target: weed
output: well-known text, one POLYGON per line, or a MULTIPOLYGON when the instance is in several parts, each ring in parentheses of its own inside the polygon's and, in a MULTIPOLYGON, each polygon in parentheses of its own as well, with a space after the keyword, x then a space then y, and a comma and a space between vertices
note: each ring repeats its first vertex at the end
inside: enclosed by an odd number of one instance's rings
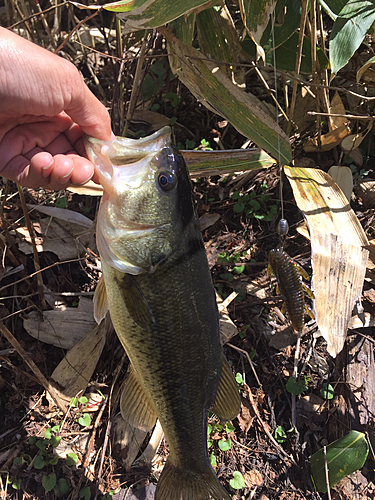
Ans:
POLYGON ((270 204, 271 198, 269 194, 262 194, 258 195, 253 191, 244 195, 237 191, 235 191, 231 197, 236 202, 233 207, 234 212, 238 214, 244 213, 247 217, 265 221, 271 221, 276 215, 278 210, 276 204, 270 204))

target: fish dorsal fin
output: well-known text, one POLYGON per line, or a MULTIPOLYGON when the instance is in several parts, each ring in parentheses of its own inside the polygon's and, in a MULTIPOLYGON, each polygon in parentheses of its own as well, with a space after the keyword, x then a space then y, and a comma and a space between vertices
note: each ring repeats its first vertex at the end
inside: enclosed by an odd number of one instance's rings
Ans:
POLYGON ((124 273, 121 285, 121 289, 128 312, 135 323, 143 329, 148 330, 155 320, 147 301, 142 292, 135 281, 134 277, 124 273))
POLYGON ((146 394, 134 369, 131 367, 130 371, 124 383, 120 401, 120 408, 122 416, 130 425, 146 432, 152 429, 156 422, 157 416, 148 396, 146 394))
POLYGON ((108 306, 106 288, 103 276, 101 276, 95 290, 94 297, 94 318, 97 323, 100 324, 102 320, 106 315, 108 311, 108 306))
POLYGON ((224 355, 222 355, 222 365, 220 382, 215 401, 212 411, 223 421, 228 421, 234 419, 238 414, 240 410, 240 399, 237 384, 234 376, 224 355))

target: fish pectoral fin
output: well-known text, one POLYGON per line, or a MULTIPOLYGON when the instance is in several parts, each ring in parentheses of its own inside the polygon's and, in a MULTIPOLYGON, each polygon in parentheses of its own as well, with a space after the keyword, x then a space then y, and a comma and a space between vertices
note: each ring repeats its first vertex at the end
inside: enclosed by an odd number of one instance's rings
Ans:
POLYGON ((155 321, 155 320, 148 303, 142 292, 135 282, 134 277, 128 274, 124 274, 121 283, 121 291, 122 291, 126 307, 133 321, 141 328, 147 330, 155 321))
POLYGON ((131 368, 123 387, 120 402, 120 408, 122 416, 130 425, 146 432, 150 431, 154 426, 157 420, 157 416, 148 396, 145 392, 137 375, 133 368, 131 368))
POLYGON ((103 276, 102 276, 97 284, 94 295, 94 319, 99 325, 106 315, 108 311, 108 306, 106 288, 103 276))
POLYGON ((222 365, 220 381, 214 405, 212 411, 223 421, 228 421, 234 419, 238 414, 240 410, 240 399, 236 380, 223 353, 222 358, 222 365))

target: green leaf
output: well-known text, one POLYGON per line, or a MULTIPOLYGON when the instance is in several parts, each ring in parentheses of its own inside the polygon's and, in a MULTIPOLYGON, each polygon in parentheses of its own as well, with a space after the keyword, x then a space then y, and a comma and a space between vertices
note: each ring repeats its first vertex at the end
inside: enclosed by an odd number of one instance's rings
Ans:
POLYGON ((272 0, 243 0, 245 23, 246 28, 251 34, 252 39, 260 46, 263 33, 268 26, 270 14, 274 9, 276 3, 272 0))
POLYGON ((321 5, 328 15, 335 21, 338 15, 343 8, 346 4, 348 0, 318 0, 321 5))
POLYGON ((42 469, 46 464, 42 455, 37 455, 33 463, 34 468, 37 469, 42 469))
POLYGON ((275 430, 275 438, 278 443, 283 443, 287 440, 287 436, 283 427, 282 426, 278 426, 275 430))
POLYGON ((349 0, 340 12, 334 23, 331 34, 329 44, 329 53, 332 73, 336 74, 343 67, 347 64, 354 53, 358 48, 362 42, 368 30, 375 20, 375 4, 374 0, 349 0))
POLYGON ((52 465, 56 465, 58 463, 59 457, 60 456, 56 455, 50 460, 49 459, 49 464, 52 465))
POLYGON ((88 486, 79 491, 79 498, 83 498, 83 500, 90 500, 91 496, 91 491, 89 486, 88 486))
POLYGON ((107 10, 120 13, 118 17, 127 19, 131 25, 131 30, 134 31, 144 29, 156 28, 166 24, 183 15, 187 12, 208 2, 205 0, 120 0, 122 1, 109 3, 103 7, 107 10))
MULTIPOLYGON (((351 431, 348 435, 333 442, 326 447, 326 457, 328 469, 329 485, 331 487, 335 485, 343 478, 362 467, 367 459, 368 451, 368 445, 365 434, 355 431, 351 431)), ((324 449, 323 448, 310 457, 311 472, 316 490, 326 494, 327 488, 325 465, 324 449)))
POLYGON ((81 426, 85 427, 90 425, 91 423, 91 417, 88 413, 84 413, 78 420, 78 422, 81 426))
POLYGON ((67 453, 66 458, 66 464, 69 466, 71 466, 75 464, 78 460, 78 456, 74 453, 67 453))
POLYGON ((49 444, 54 448, 56 448, 59 444, 61 442, 62 436, 55 436, 50 439, 49 440, 49 444))
POLYGON ((228 434, 229 434, 235 430, 235 427, 229 422, 228 421, 225 425, 225 429, 228 434))
POLYGON ((307 390, 308 387, 307 384, 310 379, 310 378, 306 376, 296 381, 292 375, 288 380, 286 387, 287 391, 293 394, 298 395, 307 390))
POLYGON ((208 439, 207 442, 207 447, 209 448, 213 445, 213 441, 212 439, 208 439))
POLYGON ((13 489, 18 490, 20 490, 21 484, 21 480, 19 479, 11 483, 13 489))
POLYGON ((325 382, 323 385, 322 389, 320 391, 321 396, 325 399, 333 399, 334 395, 334 390, 331 384, 329 384, 325 382))
POLYGON ((241 489, 245 487, 245 481, 242 474, 238 471, 234 471, 236 472, 233 472, 233 479, 230 480, 229 483, 232 488, 237 490, 241 489))
POLYGON ((241 373, 237 372, 235 377, 236 379, 237 384, 241 386, 242 386, 244 382, 243 377, 241 373))
POLYGON ((215 454, 212 452, 210 456, 210 462, 212 467, 218 466, 217 465, 217 460, 215 454))
POLYGON ((78 403, 78 399, 76 397, 72 397, 74 398, 71 398, 70 402, 70 406, 72 407, 76 407, 78 403))
POLYGON ((38 448, 43 451, 45 451, 47 444, 47 440, 46 442, 43 438, 43 440, 38 440, 36 443, 37 448, 38 448))
POLYGON ((68 205, 68 200, 67 202, 66 198, 61 197, 57 199, 55 203, 55 206, 58 208, 66 209, 68 205))
POLYGON ((36 436, 30 436, 28 440, 28 443, 31 445, 35 445, 37 440, 36 436))
POLYGON ((16 465, 22 465, 23 463, 23 458, 20 456, 16 457, 13 461, 13 464, 16 465))
POLYGON ((218 445, 221 451, 228 451, 231 447, 231 440, 229 439, 225 440, 223 439, 218 441, 218 445))
POLYGON ((233 209, 235 213, 242 213, 244 211, 245 207, 245 203, 241 202, 237 203, 233 206, 233 209))
POLYGON ((53 429, 49 428, 45 430, 44 435, 46 439, 50 439, 52 435, 52 430, 53 429))
POLYGON ((79 403, 83 404, 87 404, 88 400, 86 396, 81 396, 78 401, 79 401, 79 403))
POLYGON ((56 485, 56 474, 52 473, 48 475, 43 475, 42 480, 42 484, 46 492, 47 493, 51 491, 56 485))
POLYGON ((69 490, 69 487, 67 482, 65 478, 60 478, 62 479, 59 479, 54 489, 54 491, 57 497, 59 497, 63 496, 67 494, 69 490))
POLYGON ((245 269, 245 265, 239 265, 241 266, 236 266, 233 268, 233 272, 238 275, 243 273, 245 269))
POLYGON ((224 280, 229 281, 227 282, 232 282, 234 280, 234 276, 232 274, 228 273, 223 273, 225 274, 220 274, 220 277, 224 280))

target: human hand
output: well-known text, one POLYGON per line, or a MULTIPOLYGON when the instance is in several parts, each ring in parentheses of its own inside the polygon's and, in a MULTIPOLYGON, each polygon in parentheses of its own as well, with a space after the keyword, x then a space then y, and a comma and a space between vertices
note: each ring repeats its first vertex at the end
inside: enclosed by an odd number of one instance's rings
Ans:
POLYGON ((105 108, 86 86, 75 66, 66 60, 16 35, 0 26, 0 175, 17 182, 26 187, 43 187, 55 190, 63 189, 71 184, 80 185, 92 178, 94 171, 92 163, 87 159, 83 142, 83 133, 101 140, 111 140, 110 118, 105 108))

